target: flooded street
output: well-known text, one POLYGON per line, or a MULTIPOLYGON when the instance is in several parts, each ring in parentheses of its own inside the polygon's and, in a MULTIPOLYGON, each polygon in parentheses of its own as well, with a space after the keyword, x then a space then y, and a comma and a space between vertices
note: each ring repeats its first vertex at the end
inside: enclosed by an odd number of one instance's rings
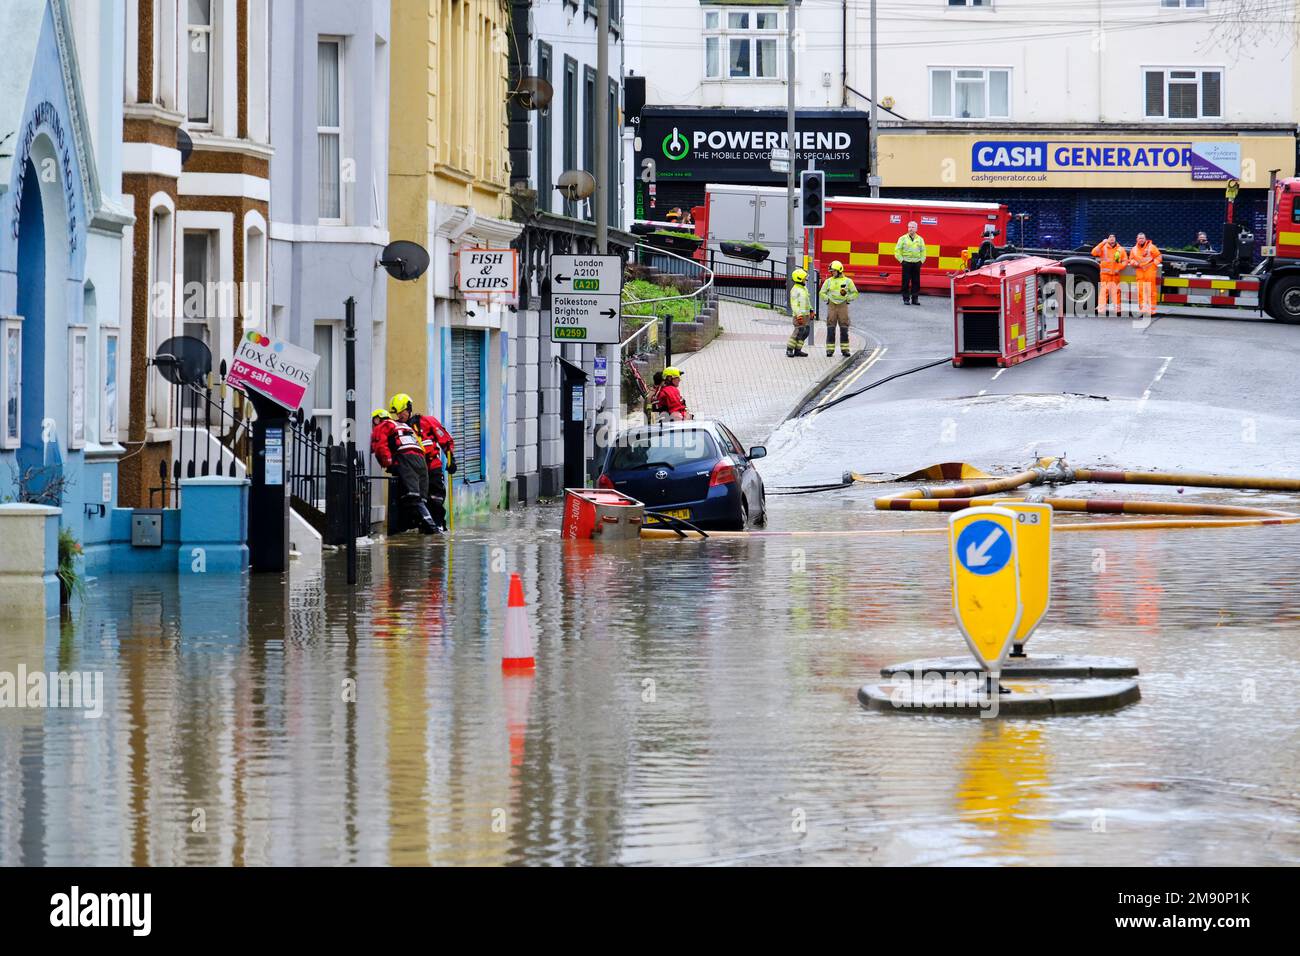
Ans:
MULTIPOLYGON (((198 586, 122 575, 92 583, 86 606, 45 630, 3 631, 3 667, 103 672, 105 702, 98 720, 72 710, 0 710, 0 864, 981 864, 1295 865, 1300 858, 1295 782, 1300 761, 1296 642, 1300 629, 1300 527, 1056 535, 1053 603, 1029 650, 1131 656, 1141 668, 1142 701, 1112 715, 992 720, 867 713, 854 696, 886 663, 965 650, 952 615, 943 535, 765 536, 605 547, 560 542, 558 505, 459 523, 451 543, 408 535, 361 551, 359 587, 349 594, 340 555, 316 571, 295 566, 292 584, 264 576, 213 576, 198 586), (509 574, 521 573, 538 649, 535 677, 503 676, 499 663, 509 574)), ((771 529, 940 528, 942 516, 871 512, 872 487, 828 494, 771 498, 771 529)))

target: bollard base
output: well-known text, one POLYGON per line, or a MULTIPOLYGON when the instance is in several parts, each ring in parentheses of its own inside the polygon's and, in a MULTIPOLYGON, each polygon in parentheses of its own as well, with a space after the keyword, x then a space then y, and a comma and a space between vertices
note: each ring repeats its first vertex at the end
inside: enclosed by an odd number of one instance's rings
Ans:
MULTIPOLYGON (((1134 660, 1115 657, 1083 655, 1030 654, 1020 658, 1008 656, 1003 662, 1001 674, 1005 677, 1100 678, 1133 677, 1140 673, 1134 660)), ((919 659, 881 667, 881 676, 888 677, 902 674, 917 675, 979 671, 979 665, 972 657, 965 655, 919 659)))
POLYGON ((894 682, 862 686, 858 692, 858 700, 864 708, 888 713, 963 716, 1033 717, 1106 712, 1120 709, 1141 699, 1136 680, 1062 680, 1050 684, 1003 678, 1001 684, 1006 691, 994 702, 984 693, 985 677, 979 673, 944 677, 937 674, 918 682, 902 676, 894 682))

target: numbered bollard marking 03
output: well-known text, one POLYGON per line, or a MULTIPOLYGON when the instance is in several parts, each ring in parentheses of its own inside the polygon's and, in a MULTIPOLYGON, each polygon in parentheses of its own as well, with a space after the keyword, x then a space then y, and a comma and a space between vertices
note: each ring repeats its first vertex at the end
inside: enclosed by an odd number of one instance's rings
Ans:
POLYGON ((950 519, 950 557, 954 614, 971 651, 984 669, 996 675, 1018 628, 1023 612, 1016 542, 1016 513, 1008 509, 996 507, 976 507, 953 514, 950 519))
POLYGON ((1050 605, 1051 585, 1051 567, 1052 505, 1044 503, 995 500, 991 505, 1013 511, 1016 516, 1016 548, 1018 561, 1022 614, 1013 644, 1023 645, 1044 617, 1050 605))

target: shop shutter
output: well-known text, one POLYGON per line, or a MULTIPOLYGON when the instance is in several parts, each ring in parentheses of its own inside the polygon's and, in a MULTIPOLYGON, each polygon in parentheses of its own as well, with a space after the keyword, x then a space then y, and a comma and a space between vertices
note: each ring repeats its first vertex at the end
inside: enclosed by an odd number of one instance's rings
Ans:
POLYGON ((451 334, 451 359, 450 364, 451 398, 450 428, 455 444, 457 477, 465 481, 478 481, 483 479, 482 455, 482 419, 483 333, 472 330, 452 329, 451 334))

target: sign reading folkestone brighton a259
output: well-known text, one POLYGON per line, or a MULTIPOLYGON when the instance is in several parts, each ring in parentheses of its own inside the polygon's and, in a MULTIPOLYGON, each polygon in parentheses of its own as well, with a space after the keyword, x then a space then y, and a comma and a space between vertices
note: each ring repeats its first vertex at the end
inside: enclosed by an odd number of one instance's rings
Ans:
POLYGON ((252 390, 269 397, 292 411, 299 407, 312 380, 319 358, 316 354, 287 342, 272 339, 255 330, 246 332, 237 345, 225 383, 245 391, 252 390))
POLYGON ((623 263, 621 257, 605 255, 554 255, 550 259, 552 324, 551 337, 552 342, 579 342, 599 344, 617 344, 620 340, 621 300, 623 263))

